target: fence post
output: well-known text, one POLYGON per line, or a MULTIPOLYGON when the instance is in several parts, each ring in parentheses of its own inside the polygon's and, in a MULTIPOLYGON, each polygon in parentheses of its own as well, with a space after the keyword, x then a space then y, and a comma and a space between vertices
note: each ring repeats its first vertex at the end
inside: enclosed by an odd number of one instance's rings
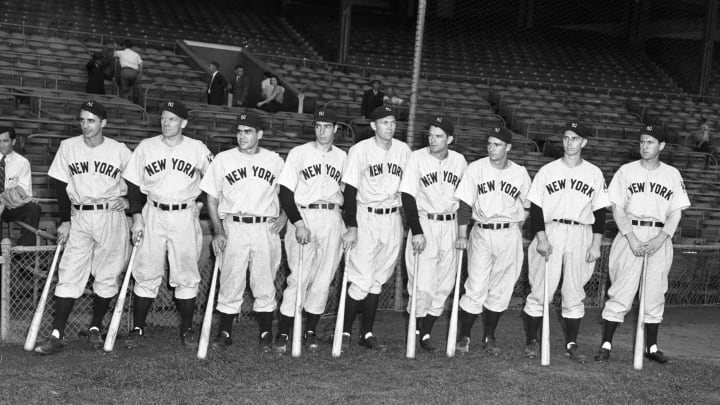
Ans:
POLYGON ((11 243, 10 239, 6 238, 0 243, 2 254, 2 264, 0 267, 0 341, 4 341, 7 339, 10 319, 9 315, 10 295, 10 255, 11 243))

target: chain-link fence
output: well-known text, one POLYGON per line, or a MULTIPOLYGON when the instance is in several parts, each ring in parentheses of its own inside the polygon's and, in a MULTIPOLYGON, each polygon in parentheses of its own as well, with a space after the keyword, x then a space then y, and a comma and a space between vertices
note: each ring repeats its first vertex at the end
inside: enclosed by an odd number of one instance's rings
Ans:
MULTIPOLYGON (((2 277, 2 306, 0 310, 0 329, 3 341, 22 342, 41 294, 56 246, 35 247, 14 247, 6 250, 3 256, 2 277)), ((697 305, 720 304, 720 248, 716 246, 676 246, 673 267, 669 279, 669 289, 666 295, 667 305, 697 305)), ((155 327, 178 327, 179 319, 166 278, 148 316, 148 325, 155 327)), ((380 309, 403 310, 407 302, 406 282, 407 278, 403 260, 398 260, 395 275, 384 286, 380 300, 380 309)), ((604 244, 593 276, 585 287, 587 297, 585 303, 587 307, 599 307, 603 305, 608 284, 607 269, 610 244, 604 244)), ((71 338, 83 333, 89 325, 92 312, 92 298, 91 283, 76 304, 68 322, 66 335, 71 338)), ((207 261, 201 265, 202 281, 198 297, 195 321, 200 323, 206 303, 213 263, 207 261)), ((526 260, 523 266, 523 271, 515 286, 510 308, 521 308, 529 291, 526 260)), ((330 294, 326 309, 327 314, 335 314, 338 305, 342 271, 337 271, 330 287, 330 294)), ((56 281, 55 277, 39 334, 41 338, 50 333, 54 304, 52 294, 56 281)), ((275 281, 278 302, 281 298, 289 270, 284 256, 275 281)), ((247 288, 241 316, 246 319, 252 316, 252 294, 247 288)), ((127 294, 125 315, 123 319, 123 326, 130 328, 132 308, 131 292, 127 294)), ((554 306, 559 307, 560 300, 558 291, 553 302, 554 306)), ((468 271, 463 265, 463 281, 468 271)), ((339 269, 345 268, 342 261, 339 269)), ((452 304, 449 298, 447 305, 452 304)))

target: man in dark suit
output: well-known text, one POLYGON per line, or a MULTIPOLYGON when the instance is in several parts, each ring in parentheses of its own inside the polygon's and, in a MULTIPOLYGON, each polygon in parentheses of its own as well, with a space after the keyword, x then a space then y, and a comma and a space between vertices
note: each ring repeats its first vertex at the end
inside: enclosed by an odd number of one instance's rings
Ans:
POLYGON ((242 107, 246 105, 249 88, 249 81, 248 77, 244 75, 244 70, 243 66, 238 64, 235 68, 235 79, 230 90, 233 95, 233 100, 232 105, 238 107, 242 107))
POLYGON ((380 86, 381 84, 379 80, 374 80, 371 82, 372 88, 366 91, 363 95, 361 107, 361 115, 365 118, 369 118, 373 110, 378 107, 383 105, 384 93, 380 91, 380 86))
POLYGON ((208 101, 208 105, 224 105, 226 102, 226 91, 228 84, 226 80, 219 71, 220 64, 213 60, 210 64, 210 71, 211 77, 207 87, 208 101))

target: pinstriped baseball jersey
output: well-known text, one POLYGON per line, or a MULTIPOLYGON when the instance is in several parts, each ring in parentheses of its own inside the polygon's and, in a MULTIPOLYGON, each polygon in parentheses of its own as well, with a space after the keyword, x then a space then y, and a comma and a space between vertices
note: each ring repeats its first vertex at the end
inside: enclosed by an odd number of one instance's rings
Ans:
POLYGON ((303 206, 315 202, 324 202, 342 204, 343 200, 341 185, 341 179, 346 165, 347 153, 335 146, 326 152, 315 147, 315 142, 309 142, 292 149, 289 153, 279 179, 279 184, 285 186, 294 193, 296 203, 303 206))
POLYGON ((568 167, 561 158, 545 165, 539 170, 532 183, 528 197, 531 202, 542 208, 545 222, 549 222, 555 219, 564 219, 571 220, 584 224, 594 224, 594 218, 593 211, 609 206, 610 202, 602 171, 595 165, 585 160, 576 167, 568 167))
POLYGON ((200 185, 201 189, 210 195, 219 199, 218 208, 219 215, 222 219, 228 214, 240 214, 256 216, 267 216, 274 217, 278 216, 280 207, 277 195, 278 189, 278 177, 283 167, 283 160, 278 154, 263 148, 259 148, 257 153, 252 155, 240 152, 238 147, 219 153, 215 160, 211 163, 200 185))
POLYGON ((419 213, 453 213, 457 210, 459 203, 453 196, 467 165, 465 158, 457 152, 450 150, 446 159, 440 160, 431 155, 428 146, 419 150, 412 152, 405 167, 405 172, 400 187, 400 191, 411 195, 415 198, 419 213))
POLYGON ((164 144, 162 134, 140 142, 133 153, 129 162, 123 173, 125 179, 139 186, 141 191, 147 195, 149 199, 163 203, 181 203, 195 200, 201 192, 199 186, 202 175, 214 157, 203 142, 185 136, 180 144, 173 146, 164 144))
POLYGON ((521 222, 525 220, 525 208, 530 207, 527 200, 531 182, 530 176, 525 168, 509 160, 507 169, 499 170, 491 166, 490 159, 486 157, 470 164, 456 192, 455 196, 473 208, 473 220, 481 223, 494 222, 521 222))
POLYGON ((131 156, 131 152, 125 144, 106 137, 100 145, 91 148, 86 145, 82 136, 77 136, 62 141, 49 170, 48 175, 67 184, 67 194, 73 204, 89 204, 106 201, 127 194, 127 186, 122 177, 122 172, 131 156))

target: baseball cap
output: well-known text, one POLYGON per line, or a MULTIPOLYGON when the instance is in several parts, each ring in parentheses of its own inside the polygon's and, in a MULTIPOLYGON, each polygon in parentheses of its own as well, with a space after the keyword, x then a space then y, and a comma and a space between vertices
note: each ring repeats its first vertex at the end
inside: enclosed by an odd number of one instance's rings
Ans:
POLYGON ((431 125, 437 127, 443 130, 447 136, 452 136, 454 132, 454 126, 450 118, 444 115, 435 115, 428 124, 428 129, 431 125))
POLYGON ((243 112, 237 117, 236 122, 234 129, 237 130, 237 126, 241 125, 255 128, 257 130, 263 129, 262 128, 263 123, 262 120, 259 116, 254 113, 250 112, 243 112))
POLYGON ((103 119, 107 119, 107 113, 103 105, 96 101, 85 101, 81 106, 81 110, 87 111, 103 119))
POLYGON ((647 135, 651 136, 658 140, 659 144, 666 141, 666 136, 665 132, 659 127, 649 125, 645 127, 640 131, 640 136, 644 134, 647 135))
POLYGON ((188 118, 188 110, 182 102, 176 101, 167 101, 162 104, 161 109, 161 114, 164 110, 172 113, 184 120, 188 118))
POLYGON ((322 108, 315 111, 313 116, 314 121, 334 123, 337 122, 337 116, 335 112, 327 109, 322 108))
POLYGON ((587 138, 591 136, 591 131, 586 127, 580 123, 576 121, 570 121, 565 125, 564 131, 571 131, 575 133, 580 137, 587 138))
POLYGON ((489 137, 494 137, 506 143, 507 144, 512 144, 512 139, 513 135, 511 131, 506 128, 502 127, 495 127, 489 137))
POLYGON ((395 116, 394 112, 392 108, 388 106, 379 106, 373 110, 370 116, 370 120, 374 121, 390 116, 395 116))

